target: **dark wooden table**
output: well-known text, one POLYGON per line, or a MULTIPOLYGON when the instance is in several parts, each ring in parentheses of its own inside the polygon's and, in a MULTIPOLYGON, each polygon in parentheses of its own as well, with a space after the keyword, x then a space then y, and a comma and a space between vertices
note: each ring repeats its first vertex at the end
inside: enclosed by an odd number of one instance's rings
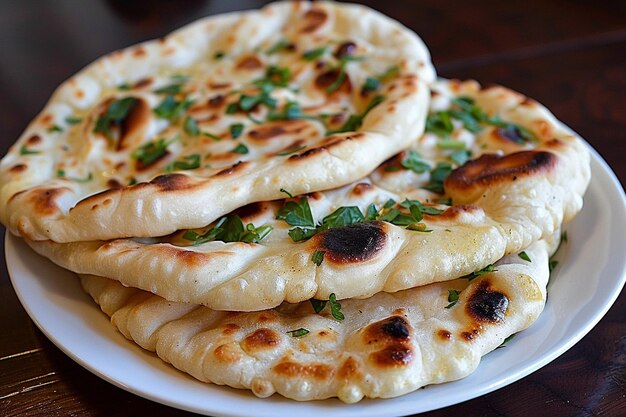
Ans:
MULTIPOLYGON (((449 78, 474 78, 484 83, 500 83, 524 93, 547 105, 561 120, 578 132, 605 158, 624 185, 626 176, 626 1, 588 1, 516 2, 486 1, 448 2, 440 1, 367 1, 379 10, 399 20, 420 34, 429 47, 439 74, 449 78)), ((83 66, 109 51, 160 36, 199 17, 226 11, 260 6, 263 1, 135 1, 111 0, 42 2, 37 0, 23 0, 19 2, 4 1, 0 2, 0 150, 2 155, 40 109, 56 86, 83 66)), ((9 281, 5 267, 1 269, 0 284, 0 415, 93 416, 180 416, 189 414, 135 396, 104 382, 69 359, 40 333, 19 303, 9 281)), ((603 320, 581 341, 554 362, 518 382, 477 399, 430 413, 434 416, 455 415, 517 416, 538 415, 561 416, 626 416, 626 295, 622 294, 603 320)))

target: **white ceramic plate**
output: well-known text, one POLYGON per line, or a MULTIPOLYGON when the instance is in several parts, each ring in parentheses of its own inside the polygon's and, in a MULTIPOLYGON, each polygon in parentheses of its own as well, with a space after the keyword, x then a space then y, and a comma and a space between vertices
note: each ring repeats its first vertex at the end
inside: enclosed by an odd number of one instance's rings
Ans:
POLYGON ((585 208, 567 228, 569 239, 556 256, 560 264, 553 274, 549 287, 548 301, 544 312, 532 327, 516 336, 506 348, 496 350, 485 357, 476 372, 462 380, 434 386, 391 400, 366 400, 350 406, 334 400, 299 403, 275 395, 268 399, 258 399, 249 392, 201 383, 171 367, 127 340, 110 325, 108 319, 81 289, 77 277, 33 253, 21 240, 10 235, 6 236, 6 256, 9 272, 17 295, 30 316, 47 337, 74 360, 95 374, 125 390, 161 403, 190 411, 218 416, 274 416, 279 415, 318 416, 381 416, 404 415, 427 411, 454 404, 488 393, 520 379, 550 362, 570 348, 594 327, 617 298, 626 280, 626 199, 619 183, 604 161, 593 151, 591 185, 585 197, 585 208))

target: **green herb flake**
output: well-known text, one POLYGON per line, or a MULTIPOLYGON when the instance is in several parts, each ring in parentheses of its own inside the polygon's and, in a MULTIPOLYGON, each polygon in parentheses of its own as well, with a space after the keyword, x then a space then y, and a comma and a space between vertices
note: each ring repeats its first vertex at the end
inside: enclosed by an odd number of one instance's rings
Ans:
POLYGON ((183 90, 184 86, 181 84, 173 84, 154 90, 154 93, 159 94, 171 95, 175 95, 181 93, 183 90))
POLYGON ((309 50, 303 53, 302 58, 307 61, 312 61, 317 59, 324 55, 328 48, 324 47, 320 47, 315 49, 309 50))
POLYGON ((523 251, 518 254, 519 258, 520 258, 528 262, 532 262, 531 258, 528 255, 525 251, 523 251))
POLYGON ((311 259, 314 264, 318 266, 320 266, 322 263, 323 262, 326 251, 319 250, 315 250, 312 255, 312 257, 311 259))
POLYGON ((214 53, 213 58, 213 59, 217 60, 220 60, 225 57, 225 53, 222 51, 218 51, 214 53))
POLYGON ((268 225, 256 227, 251 223, 244 226, 240 217, 235 214, 220 218, 214 226, 201 235, 196 232, 189 230, 183 234, 183 238, 192 242, 193 247, 211 241, 235 242, 258 243, 266 237, 274 229, 268 225))
POLYGON ((22 145, 20 149, 20 155, 31 155, 38 154, 42 153, 40 151, 32 150, 27 148, 26 145, 22 145))
POLYGON ((341 304, 337 301, 335 293, 331 293, 329 296, 329 302, 331 310, 331 313, 334 318, 339 321, 343 321, 345 318, 344 314, 341 311, 341 304))
POLYGON ((435 168, 431 171, 431 175, 430 182, 423 187, 423 188, 433 192, 441 194, 444 192, 443 183, 452 171, 452 167, 450 163, 444 162, 439 162, 435 168))
POLYGON ((113 101, 109 106, 106 112, 97 119, 94 129, 94 133, 103 133, 108 139, 113 139, 111 127, 115 125, 121 125, 128 115, 130 111, 135 104, 137 99, 133 97, 127 97, 113 101))
POLYGON ((198 127, 197 123, 194 118, 193 118, 189 116, 185 118, 183 126, 185 133, 189 135, 190 136, 195 136, 199 135, 200 131, 198 127))
POLYGON ((56 124, 47 129, 48 134, 49 133, 56 133, 63 132, 63 128, 62 128, 56 124))
POLYGON ((447 299, 449 303, 445 308, 448 309, 454 306, 458 302, 460 291, 452 289, 448 291, 448 297, 447 299))
POLYGON ((221 137, 215 134, 208 132, 202 132, 201 134, 204 136, 208 137, 216 141, 221 141, 222 139, 221 137))
POLYGON ((380 82, 377 78, 367 77, 365 82, 362 87, 361 91, 364 93, 367 93, 376 91, 380 86, 380 82))
POLYGON ((363 120, 372 109, 377 106, 385 100, 385 97, 380 95, 376 95, 370 102, 366 108, 362 113, 355 115, 350 115, 348 119, 339 129, 327 131, 326 134, 328 136, 333 134, 347 132, 352 131, 356 131, 362 124, 363 120))
POLYGON ((193 101, 186 98, 180 101, 175 99, 172 95, 168 95, 157 107, 153 109, 154 113, 160 118, 166 119, 172 121, 178 119, 193 103, 193 101))
POLYGON ((463 150, 459 150, 454 152, 450 155, 450 159, 458 166, 461 166, 465 164, 471 157, 471 151, 464 149, 463 150))
POLYGON ((160 138, 156 141, 152 141, 145 144, 140 147, 132 153, 132 157, 138 161, 145 166, 150 165, 158 160, 166 154, 167 154, 167 146, 178 139, 174 138, 170 140, 166 140, 165 138, 160 138))
POLYGON ((306 197, 302 197, 299 202, 291 201, 286 202, 277 214, 276 219, 283 220, 288 224, 292 226, 310 227, 311 228, 316 227, 312 215, 311 210, 306 197))
POLYGON ((430 170, 431 168, 430 164, 424 161, 419 153, 413 150, 409 150, 407 154, 401 162, 402 167, 409 169, 416 173, 420 174, 430 170))
POLYGON ((286 334, 290 335, 292 337, 301 337, 306 335, 310 333, 310 331, 304 328, 299 328, 299 329, 286 332, 286 334))
POLYGON ((389 67, 385 72, 377 76, 377 79, 381 82, 386 82, 393 78, 397 77, 398 76, 400 72, 400 68, 396 65, 389 67))
POLYGON ((289 40, 285 39, 281 39, 266 51, 266 54, 271 55, 277 53, 281 51, 288 50, 293 47, 293 45, 289 40))
POLYGON ((471 281, 476 278, 487 273, 496 272, 497 272, 493 264, 489 264, 489 265, 466 276, 464 277, 470 281, 471 281))
POLYGON ((451 139, 442 139, 437 142, 437 147, 441 149, 456 150, 464 150, 466 146, 464 142, 459 140, 451 139))
POLYGON ((78 124, 84 120, 80 117, 74 116, 69 116, 65 118, 65 122, 69 125, 74 125, 78 124))
POLYGON ((231 152, 241 154, 248 154, 249 152, 249 150, 247 146, 243 144, 239 143, 235 148, 231 150, 231 152))
POLYGON ((324 300, 311 299, 309 300, 315 312, 316 313, 320 313, 325 307, 328 301, 324 300))
POLYGON ((244 129, 244 125, 241 123, 233 123, 235 124, 231 124, 229 128, 231 137, 234 139, 236 139, 242 135, 244 129))
POLYGON ((170 172, 174 171, 185 170, 190 170, 195 169, 200 167, 200 159, 201 159, 199 154, 193 154, 182 157, 183 158, 173 162, 166 167, 166 171, 170 172))

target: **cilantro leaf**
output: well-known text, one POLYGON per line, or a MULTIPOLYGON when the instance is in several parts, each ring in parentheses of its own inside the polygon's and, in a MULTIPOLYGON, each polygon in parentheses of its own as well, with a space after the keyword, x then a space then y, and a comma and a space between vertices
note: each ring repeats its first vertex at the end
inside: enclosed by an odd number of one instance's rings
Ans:
POLYGON ((337 320, 340 321, 344 320, 345 318, 344 314, 341 311, 341 304, 337 301, 336 296, 333 292, 329 296, 329 302, 332 316, 337 320))
POLYGON ((405 168, 413 171, 418 174, 423 173, 431 169, 431 165, 424 161, 419 153, 413 150, 409 150, 405 158, 401 161, 401 165, 405 168))
POLYGON ((199 129, 196 121, 192 117, 188 116, 185 120, 183 125, 185 133, 186 133, 191 136, 196 136, 200 133, 200 129, 199 129))
POLYGON ((103 133, 108 139, 113 139, 111 128, 113 126, 118 126, 122 124, 135 104, 137 99, 133 97, 126 97, 121 99, 113 101, 108 107, 106 112, 97 119, 93 132, 96 133, 103 133))
POLYGON ((232 152, 240 154, 245 154, 249 153, 249 150, 247 146, 241 143, 240 143, 233 149, 230 151, 232 152))
POLYGON ((194 246, 211 241, 235 242, 258 243, 268 235, 274 229, 268 225, 256 227, 251 223, 244 227, 243 223, 240 217, 236 214, 232 214, 221 218, 210 230, 201 235, 193 231, 186 231, 183 236, 184 239, 192 241, 194 246))
POLYGON ((309 300, 315 312, 316 313, 320 313, 325 307, 327 303, 327 300, 323 300, 311 299, 309 300))
POLYGON ((525 251, 523 251, 518 254, 518 255, 520 258, 528 262, 532 262, 531 258, 528 255, 525 251))
POLYGON ((301 197, 300 202, 290 201, 286 202, 277 214, 276 219, 283 220, 288 224, 292 226, 310 227, 311 228, 315 227, 315 225, 307 198, 305 197, 301 197))
POLYGON ((42 152, 33 150, 27 148, 26 145, 22 145, 20 149, 20 155, 30 155, 39 154, 42 152))
POLYGON ((168 95, 157 107, 153 109, 154 113, 160 118, 167 119, 172 121, 178 119, 193 103, 193 101, 185 98, 181 101, 176 100, 172 95, 168 95))
POLYGON ((448 300, 449 304, 444 308, 448 309, 452 307, 458 302, 460 291, 452 289, 448 291, 448 300))
POLYGON ((292 337, 301 337, 306 335, 310 333, 310 331, 304 328, 298 328, 300 329, 289 331, 285 332, 292 337))
POLYGON ((241 136, 242 133, 244 129, 244 125, 241 123, 234 123, 230 125, 230 132, 232 139, 236 139, 241 136))
POLYGON ((325 135, 331 135, 336 133, 340 133, 357 130, 362 124, 363 120, 372 109, 384 101, 385 97, 380 95, 376 95, 370 102, 366 108, 362 113, 355 115, 350 115, 347 121, 338 129, 328 131, 325 135))
POLYGON ((132 153, 132 157, 138 160, 142 164, 146 166, 151 164, 155 162, 162 157, 167 154, 167 146, 173 142, 177 140, 177 137, 170 140, 166 140, 165 138, 160 138, 156 141, 152 141, 145 144, 140 147, 132 153))
POLYGON ((312 255, 312 262, 318 266, 320 266, 324 259, 324 258, 326 251, 319 250, 315 250, 312 255))
POLYGON ((327 50, 327 47, 322 47, 318 48, 306 51, 303 53, 302 58, 307 61, 312 61, 324 55, 327 50))
POLYGON ((170 172, 180 170, 188 170, 195 169, 200 167, 200 154, 192 154, 183 157, 182 160, 178 160, 173 162, 166 167, 166 171, 170 172))

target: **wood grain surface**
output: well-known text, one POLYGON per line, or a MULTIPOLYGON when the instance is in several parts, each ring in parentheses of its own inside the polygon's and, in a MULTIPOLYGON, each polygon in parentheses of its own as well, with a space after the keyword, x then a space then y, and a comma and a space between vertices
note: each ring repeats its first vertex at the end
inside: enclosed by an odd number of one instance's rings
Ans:
MULTIPOLYGON (((485 84, 500 83, 523 93, 548 106, 557 117, 584 137, 607 161, 624 185, 626 178, 626 1, 536 1, 513 2, 491 1, 384 1, 363 1, 416 31, 429 47, 439 75, 449 78, 474 78, 485 84)), ((0 152, 3 156, 28 123, 38 113, 55 87, 82 67, 107 52, 167 34, 171 30, 206 15, 261 6, 263 1, 180 1, 66 0, 50 2, 28 0, 0 2, 0 152)), ((43 336, 31 321, 12 290, 3 259, 0 280, 0 416, 182 416, 191 414, 140 398, 103 381, 72 361, 43 336)), ((556 360, 522 380, 477 399, 428 413, 432 416, 626 416, 626 296, 622 293, 607 315, 585 338, 556 360)))

